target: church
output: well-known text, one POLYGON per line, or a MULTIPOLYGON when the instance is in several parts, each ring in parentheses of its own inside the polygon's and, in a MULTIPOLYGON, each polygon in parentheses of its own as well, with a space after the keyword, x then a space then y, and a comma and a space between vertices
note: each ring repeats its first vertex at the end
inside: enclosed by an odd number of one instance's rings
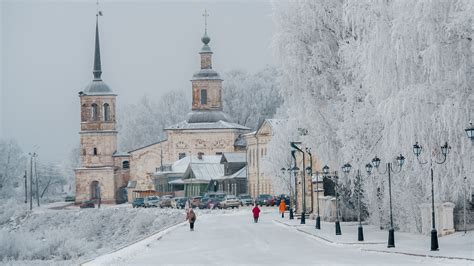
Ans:
POLYGON ((200 59, 200 69, 191 77, 192 101, 192 110, 185 120, 165 128, 167 139, 127 152, 118 152, 117 147, 116 94, 101 78, 102 71, 100 53, 98 13, 96 19, 93 79, 79 94, 81 109, 80 143, 81 149, 81 166, 75 169, 76 187, 76 203, 88 200, 100 199, 103 203, 120 203, 148 195, 172 194, 178 196, 184 195, 189 196, 201 195, 208 191, 224 191, 234 194, 247 193, 246 176, 246 143, 244 135, 250 132, 249 128, 232 122, 228 114, 223 112, 222 93, 222 78, 212 67, 212 57, 213 53, 209 44, 211 40, 207 33, 207 22, 202 40, 203 45, 199 53, 200 59))

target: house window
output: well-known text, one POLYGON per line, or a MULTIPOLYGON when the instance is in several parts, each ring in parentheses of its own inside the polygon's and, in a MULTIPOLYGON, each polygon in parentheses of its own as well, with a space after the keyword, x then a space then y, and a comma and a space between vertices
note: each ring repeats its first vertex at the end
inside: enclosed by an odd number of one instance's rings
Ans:
POLYGON ((186 153, 179 153, 179 160, 185 157, 186 157, 186 153))
POLYGON ((122 164, 122 168, 125 169, 129 169, 129 161, 123 161, 122 164))
POLYGON ((93 148, 93 155, 97 155, 97 148, 93 148))
POLYGON ((97 103, 96 105, 95 103, 91 105, 92 109, 91 108, 92 112, 92 119, 93 121, 97 121, 98 119, 98 108, 97 103))
POLYGON ((207 104, 207 91, 206 89, 202 89, 201 92, 201 104, 207 104))
POLYGON ((108 103, 104 103, 103 107, 104 111, 104 120, 106 121, 110 121, 110 107, 108 103))

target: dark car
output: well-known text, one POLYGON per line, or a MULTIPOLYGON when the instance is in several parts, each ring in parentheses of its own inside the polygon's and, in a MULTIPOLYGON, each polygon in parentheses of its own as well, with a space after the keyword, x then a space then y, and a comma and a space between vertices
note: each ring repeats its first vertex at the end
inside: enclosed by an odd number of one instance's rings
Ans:
POLYGON ((74 202, 75 201, 75 197, 73 196, 66 196, 65 198, 65 202, 74 202))
POLYGON ((184 209, 187 201, 188 201, 188 198, 186 197, 174 197, 176 198, 172 199, 171 204, 173 208, 182 209, 184 209))
POLYGON ((268 194, 259 194, 256 199, 256 203, 260 206, 264 206, 262 205, 269 206, 274 206, 275 204, 274 197, 268 194))
POLYGON ((135 208, 141 207, 145 207, 145 203, 144 198, 135 198, 132 203, 132 207, 135 208))
POLYGON ((210 200, 210 198, 209 198, 205 196, 206 197, 201 198, 199 205, 198 204, 199 209, 204 209, 208 208, 208 203, 210 200))
POLYGON ((85 201, 80 204, 80 208, 95 208, 95 204, 94 201, 90 200, 89 201, 85 201))

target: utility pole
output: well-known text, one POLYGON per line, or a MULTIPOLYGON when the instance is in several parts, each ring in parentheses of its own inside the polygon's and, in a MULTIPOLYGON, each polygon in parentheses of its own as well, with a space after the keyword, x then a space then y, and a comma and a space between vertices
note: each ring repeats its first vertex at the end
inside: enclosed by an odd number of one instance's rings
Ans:
POLYGON ((26 204, 28 200, 27 185, 27 170, 25 170, 24 178, 25 192, 25 204, 26 204))
POLYGON ((34 153, 29 153, 30 157, 30 210, 32 210, 32 203, 33 197, 32 199, 33 189, 33 173, 32 175, 33 167, 33 157, 34 153))
POLYGON ((35 167, 36 187, 36 194, 37 206, 40 207, 39 196, 39 184, 38 179, 37 166, 36 157, 37 157, 35 153, 34 165, 35 167))

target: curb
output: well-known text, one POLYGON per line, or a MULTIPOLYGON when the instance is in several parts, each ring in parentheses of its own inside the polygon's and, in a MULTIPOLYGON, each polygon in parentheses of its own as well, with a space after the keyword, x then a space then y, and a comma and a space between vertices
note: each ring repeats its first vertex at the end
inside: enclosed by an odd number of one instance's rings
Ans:
POLYGON ((183 225, 188 222, 186 221, 182 222, 178 222, 167 226, 162 228, 159 230, 148 235, 142 237, 132 242, 123 245, 110 251, 88 259, 80 262, 79 265, 83 265, 87 263, 91 262, 102 256, 109 255, 125 248, 142 241, 153 236, 164 232, 173 228, 174 227, 178 227, 183 225))
POLYGON ((374 245, 383 244, 386 242, 336 242, 321 236, 313 234, 310 233, 301 229, 297 228, 299 226, 297 225, 289 225, 283 222, 276 220, 272 220, 286 226, 295 228, 295 230, 320 239, 332 244, 339 245, 349 245, 353 246, 360 245, 374 245))
MULTIPOLYGON (((461 260, 474 261, 474 259, 462 257, 448 256, 419 254, 397 251, 389 251, 369 249, 365 248, 361 248, 360 250, 366 252, 373 252, 384 253, 404 255, 411 256, 424 257, 433 258, 446 259, 457 260, 461 260)), ((354 246, 358 245, 377 244, 385 244, 385 242, 369 243, 343 243, 335 242, 326 238, 316 235, 310 233, 303 230, 297 228, 298 225, 289 225, 277 220, 272 220, 286 226, 295 228, 295 230, 308 235, 325 241, 332 244, 341 245, 350 245, 354 246)))

